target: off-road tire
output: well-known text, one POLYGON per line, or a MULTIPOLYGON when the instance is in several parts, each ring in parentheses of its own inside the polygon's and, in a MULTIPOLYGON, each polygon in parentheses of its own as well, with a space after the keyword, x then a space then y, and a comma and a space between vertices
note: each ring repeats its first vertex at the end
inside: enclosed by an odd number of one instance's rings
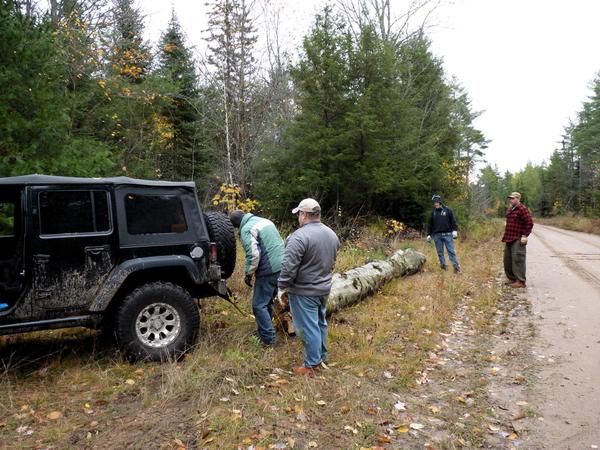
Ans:
POLYGON ((115 330, 118 344, 127 359, 131 361, 142 360, 161 361, 178 359, 194 344, 200 327, 200 320, 198 307, 196 303, 185 289, 175 284, 167 282, 152 282, 138 287, 126 296, 116 313, 115 330), (161 338, 154 341, 154 346, 148 345, 149 339, 141 335, 144 324, 143 320, 148 315, 148 311, 153 312, 158 316, 160 311, 164 311, 163 315, 172 312, 171 317, 177 320, 167 319, 178 324, 177 331, 171 333, 167 330, 167 339, 173 340, 160 345, 161 338))
POLYGON ((217 212, 206 212, 204 215, 205 221, 211 241, 217 244, 218 261, 221 267, 222 276, 225 280, 230 277, 234 271, 236 260, 236 245, 234 229, 228 217, 224 214, 217 212))

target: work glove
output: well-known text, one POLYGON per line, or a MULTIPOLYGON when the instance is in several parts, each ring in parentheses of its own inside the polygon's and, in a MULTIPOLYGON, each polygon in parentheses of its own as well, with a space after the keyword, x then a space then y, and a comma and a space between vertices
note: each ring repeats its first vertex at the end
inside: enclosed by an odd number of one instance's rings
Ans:
POLYGON ((277 298, 277 300, 280 305, 285 307, 286 306, 287 294, 287 289, 278 289, 277 298))
POLYGON ((431 238, 432 239, 430 235, 429 234, 426 238, 427 242, 431 242, 431 238))
POLYGON ((452 238, 455 239, 456 239, 458 235, 457 231, 452 231, 452 238))
POLYGON ((528 242, 528 237, 526 236, 521 236, 520 240, 520 244, 524 246, 526 246, 528 242))
POLYGON ((244 282, 247 286, 252 287, 252 275, 250 274, 246 274, 244 278, 244 282))

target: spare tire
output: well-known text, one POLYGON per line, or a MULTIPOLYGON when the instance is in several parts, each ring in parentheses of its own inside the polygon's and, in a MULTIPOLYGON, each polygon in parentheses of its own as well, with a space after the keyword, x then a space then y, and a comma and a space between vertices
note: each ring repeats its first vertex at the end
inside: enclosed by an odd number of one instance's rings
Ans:
POLYGON ((225 280, 230 277, 235 269, 236 257, 236 245, 234 229, 229 219, 225 214, 217 212, 205 212, 204 217, 205 221, 211 241, 217 243, 217 249, 218 261, 221 267, 222 276, 225 280))

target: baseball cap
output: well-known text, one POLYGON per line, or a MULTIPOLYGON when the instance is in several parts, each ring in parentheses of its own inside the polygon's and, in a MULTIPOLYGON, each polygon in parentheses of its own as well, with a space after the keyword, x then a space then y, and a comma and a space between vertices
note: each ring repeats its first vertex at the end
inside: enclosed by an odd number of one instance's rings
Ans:
POLYGON ((518 192, 512 192, 506 197, 509 198, 515 198, 519 200, 521 199, 521 194, 518 192))
POLYGON ((442 203, 442 198, 441 196, 436 194, 435 196, 434 194, 431 200, 434 202, 437 202, 442 203))
POLYGON ((300 202, 298 206, 292 210, 293 215, 300 211, 312 213, 320 212, 321 208, 318 202, 311 198, 306 198, 300 202))

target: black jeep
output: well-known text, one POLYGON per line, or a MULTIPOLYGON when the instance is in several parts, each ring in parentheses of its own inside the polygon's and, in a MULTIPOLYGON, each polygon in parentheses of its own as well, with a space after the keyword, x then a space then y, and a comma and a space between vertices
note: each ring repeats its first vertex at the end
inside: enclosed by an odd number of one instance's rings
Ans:
POLYGON ((228 291, 225 281, 233 272, 235 263, 235 238, 231 224, 225 215, 213 212, 203 213, 197 199, 194 183, 134 180, 126 177, 94 179, 32 175, 0 179, 0 334, 79 326, 108 329, 114 332, 123 351, 129 358, 159 360, 179 356, 194 343, 199 329, 199 307, 194 299, 211 296, 227 297, 228 291))

